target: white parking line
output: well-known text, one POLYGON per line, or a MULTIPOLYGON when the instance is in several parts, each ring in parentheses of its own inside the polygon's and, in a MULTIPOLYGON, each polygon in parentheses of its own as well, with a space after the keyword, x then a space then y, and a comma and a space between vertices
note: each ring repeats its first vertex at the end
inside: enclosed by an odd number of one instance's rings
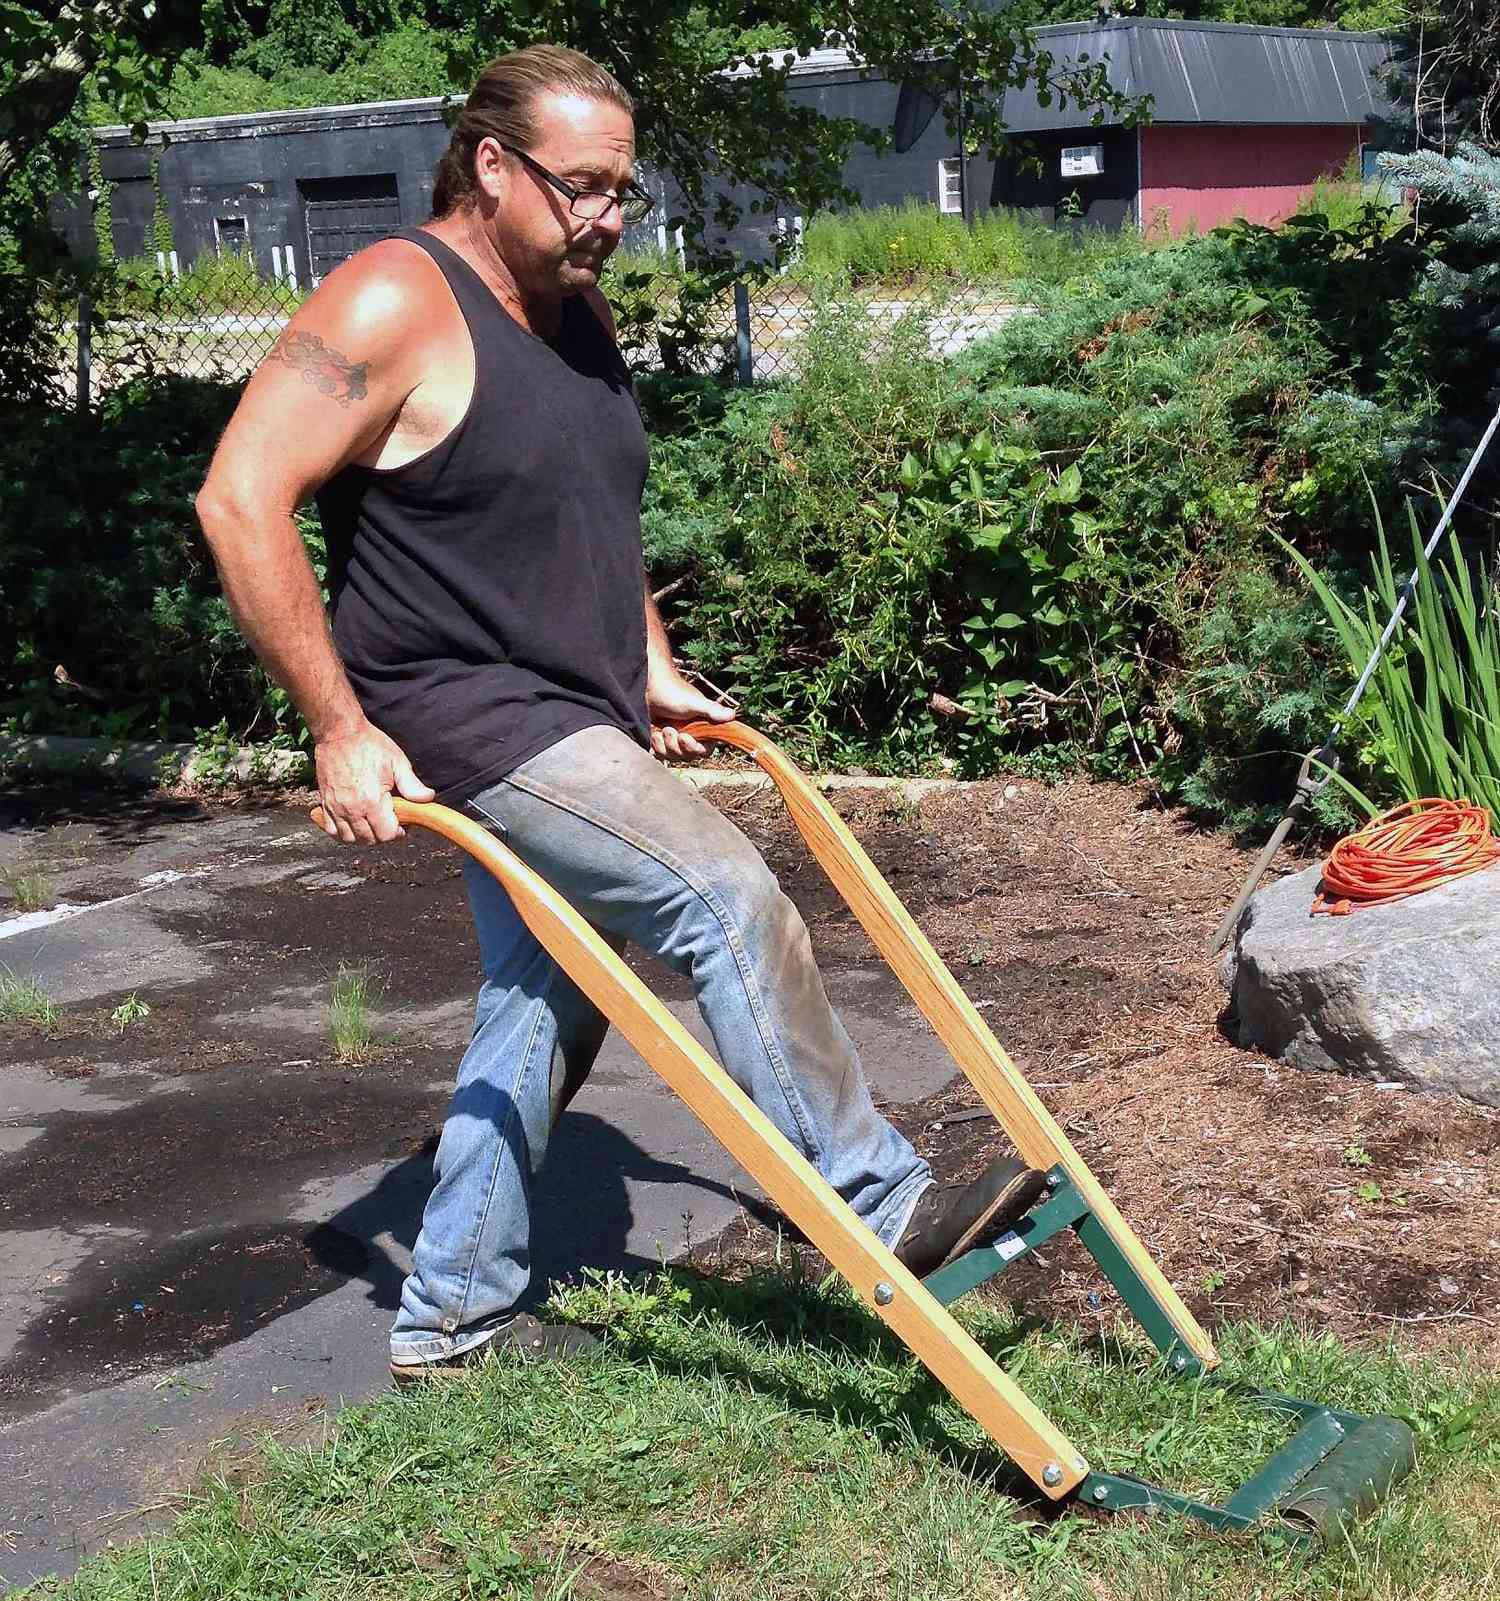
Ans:
POLYGON ((138 881, 140 887, 136 891, 100 902, 77 905, 63 903, 48 910, 22 914, 0 924, 0 940, 65 921, 86 913, 97 912, 129 902, 175 882, 201 878, 209 875, 214 869, 205 867, 187 871, 165 870, 148 875, 138 881))

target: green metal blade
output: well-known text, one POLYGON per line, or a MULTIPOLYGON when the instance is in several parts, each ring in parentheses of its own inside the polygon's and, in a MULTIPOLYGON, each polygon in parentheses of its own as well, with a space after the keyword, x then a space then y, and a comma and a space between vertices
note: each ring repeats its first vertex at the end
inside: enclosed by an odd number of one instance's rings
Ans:
POLYGON ((1289 1442, 1273 1456, 1228 1499, 1225 1511, 1245 1516, 1253 1521, 1289 1492, 1345 1439, 1345 1430, 1331 1412, 1321 1410, 1309 1416, 1289 1442))
POLYGON ((1087 1204, 1068 1180, 1056 1171, 1050 1176, 1058 1179, 1049 1198, 1017 1223, 1015 1228, 994 1243, 969 1252, 923 1279, 923 1286, 944 1306, 1004 1272, 1008 1267, 1089 1214, 1087 1204))

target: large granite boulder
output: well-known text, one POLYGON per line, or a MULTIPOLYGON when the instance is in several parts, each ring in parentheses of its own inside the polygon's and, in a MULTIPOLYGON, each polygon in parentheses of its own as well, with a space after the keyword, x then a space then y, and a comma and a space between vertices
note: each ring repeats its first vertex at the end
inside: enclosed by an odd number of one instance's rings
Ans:
POLYGON ((1345 1071, 1452 1092, 1500 1107, 1500 865, 1399 902, 1357 908, 1348 916, 1309 915, 1321 868, 1316 866, 1271 884, 1255 896, 1243 915, 1221 973, 1231 991, 1233 1024, 1241 1044, 1261 1048, 1294 1066, 1345 1071))

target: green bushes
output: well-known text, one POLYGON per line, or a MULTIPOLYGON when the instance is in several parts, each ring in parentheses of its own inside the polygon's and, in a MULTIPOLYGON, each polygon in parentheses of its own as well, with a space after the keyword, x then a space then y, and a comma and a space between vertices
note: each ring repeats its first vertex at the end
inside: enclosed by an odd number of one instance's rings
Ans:
POLYGON ((1241 815, 1282 787, 1328 703, 1339 656, 1317 614, 1281 576, 1274 531, 1320 554, 1363 551, 1367 483, 1390 495, 1393 471, 1380 445, 1391 420, 1377 403, 1331 386, 1341 378, 1312 318, 1291 302, 1273 320, 1244 305, 1245 284, 1231 243, 1213 238, 1120 261, 1082 281, 1034 289, 1036 308, 949 364, 930 355, 928 325, 913 315, 891 335, 846 297, 819 304, 799 384, 722 402, 712 414, 674 390, 681 417, 660 439, 645 523, 654 573, 682 584, 673 597, 686 650, 758 720, 793 732, 811 759, 904 770, 947 764, 977 774, 1021 758, 1083 757, 1104 773, 1140 773, 1222 815, 1241 815), (1273 610, 1276 626, 1257 626, 1260 607, 1273 610))
POLYGON ((15 641, 14 652, 0 662, 0 725, 18 733, 103 733, 116 737, 185 737, 226 717, 236 730, 261 738, 293 726, 288 707, 252 661, 228 614, 196 525, 193 503, 213 445, 234 404, 235 389, 187 379, 165 378, 117 389, 96 418, 80 419, 67 411, 38 412, 0 438, 0 636, 15 641))

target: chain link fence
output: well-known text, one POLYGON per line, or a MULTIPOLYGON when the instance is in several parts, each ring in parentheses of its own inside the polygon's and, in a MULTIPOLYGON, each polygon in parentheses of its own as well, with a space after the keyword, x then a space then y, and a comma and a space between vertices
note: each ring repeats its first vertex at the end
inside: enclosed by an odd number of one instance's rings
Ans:
MULTIPOLYGON (((308 291, 288 279, 264 278, 239 258, 209 258, 180 273, 166 258, 103 269, 75 299, 43 295, 45 333, 54 343, 53 398, 93 409, 107 393, 133 380, 166 374, 226 383, 242 383, 269 352, 308 291)), ((792 275, 652 271, 608 272, 603 286, 615 309, 622 347, 635 372, 693 373, 744 386, 795 379, 801 370, 803 348, 826 289, 792 275)), ((934 353, 951 354, 1002 326, 1019 309, 1002 284, 939 280, 915 285, 865 284, 837 291, 860 304, 878 327, 913 315, 923 318, 934 353)))

